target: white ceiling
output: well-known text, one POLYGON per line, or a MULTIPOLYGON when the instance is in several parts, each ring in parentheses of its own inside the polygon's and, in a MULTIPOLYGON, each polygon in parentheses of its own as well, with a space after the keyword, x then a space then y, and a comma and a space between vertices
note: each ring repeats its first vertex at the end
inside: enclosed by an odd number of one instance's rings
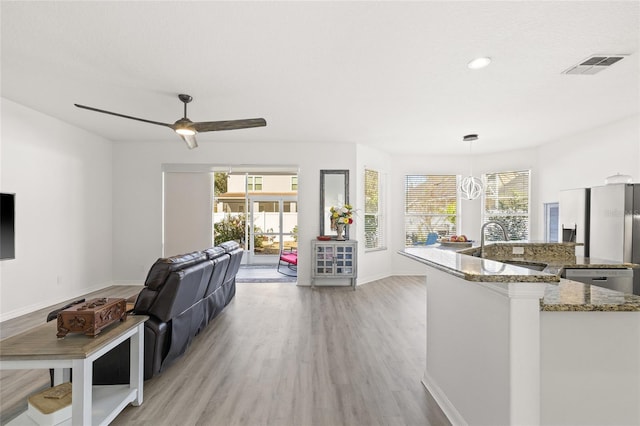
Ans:
POLYGON ((161 143, 182 143, 170 129, 74 108, 73 102, 171 124, 183 115, 177 93, 193 95, 188 114, 193 121, 204 121, 264 117, 268 127, 198 134, 200 145, 223 141, 334 142, 360 143, 398 154, 467 154, 470 146, 462 141, 463 134, 478 133, 481 139, 474 144, 474 153, 502 151, 533 146, 633 115, 640 111, 640 1, 560 1, 290 2, 57 2, 1 2, 2 96, 112 140, 152 140, 161 143), (595 53, 632 54, 602 73, 586 76, 563 75, 562 71, 595 53), (490 67, 475 71, 465 68, 468 61, 480 55, 494 59, 490 67))

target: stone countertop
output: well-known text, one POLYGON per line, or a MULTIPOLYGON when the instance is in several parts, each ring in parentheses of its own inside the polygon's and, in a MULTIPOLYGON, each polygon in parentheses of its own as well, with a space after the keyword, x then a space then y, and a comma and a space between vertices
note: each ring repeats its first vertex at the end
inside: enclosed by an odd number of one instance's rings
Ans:
POLYGON ((640 266, 636 264, 623 262, 604 260, 606 259, 588 258, 577 256, 569 260, 539 260, 515 257, 508 259, 496 260, 499 262, 516 262, 520 264, 527 265, 538 266, 543 267, 542 271, 551 274, 560 276, 565 269, 622 269, 639 268, 640 266))
POLYGON ((470 255, 479 248, 474 248, 458 251, 440 249, 438 245, 427 247, 409 247, 399 252, 400 254, 468 281, 479 282, 541 282, 548 283, 544 296, 540 303, 542 311, 617 311, 621 312, 640 311, 640 296, 630 295, 607 289, 560 278, 561 271, 566 268, 631 268, 639 265, 616 262, 600 259, 593 259, 578 257, 571 259, 527 260, 518 258, 504 259, 506 262, 511 261, 546 266, 543 271, 536 271, 495 260, 484 259, 470 255))
POLYGON ((463 254, 450 250, 441 250, 438 245, 428 247, 408 247, 399 253, 403 255, 466 280, 477 282, 560 282, 559 276, 542 271, 536 271, 526 268, 463 254))
MULTIPOLYGON (((483 257, 507 263, 514 262, 521 264, 543 267, 542 271, 560 276, 564 269, 619 269, 640 268, 640 265, 631 263, 603 259, 575 256, 574 251, 575 243, 525 243, 501 242, 488 245, 484 248, 491 252, 483 257), (517 256, 512 253, 512 246, 522 246, 526 252, 517 256)), ((471 247, 456 251, 457 253, 474 256, 480 256, 480 247, 471 247)))
POLYGON ((640 296, 627 294, 605 288, 569 280, 563 279, 557 284, 547 285, 544 296, 540 303, 541 311, 580 311, 584 312, 595 311, 636 312, 640 312, 640 296))

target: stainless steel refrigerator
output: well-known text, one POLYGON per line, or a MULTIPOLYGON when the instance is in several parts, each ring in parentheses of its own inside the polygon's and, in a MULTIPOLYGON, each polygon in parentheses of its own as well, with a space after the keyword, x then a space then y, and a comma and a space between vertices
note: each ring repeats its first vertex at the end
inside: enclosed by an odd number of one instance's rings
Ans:
POLYGON ((576 256, 590 257, 589 249, 590 235, 589 229, 590 213, 590 188, 579 188, 560 191, 559 204, 559 230, 561 242, 572 242, 584 244, 581 246, 576 246, 576 256))
MULTIPOLYGON (((590 218, 589 257, 593 258, 635 263, 640 265, 640 184, 613 184, 590 188, 590 218)), ((634 273, 633 293, 640 295, 640 272, 636 269, 634 273)))

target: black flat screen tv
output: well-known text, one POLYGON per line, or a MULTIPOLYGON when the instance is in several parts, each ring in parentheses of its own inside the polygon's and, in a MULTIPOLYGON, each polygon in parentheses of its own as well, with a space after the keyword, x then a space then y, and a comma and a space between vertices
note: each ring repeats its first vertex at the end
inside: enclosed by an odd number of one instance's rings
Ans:
POLYGON ((4 193, 0 193, 0 260, 15 258, 15 194, 4 193))

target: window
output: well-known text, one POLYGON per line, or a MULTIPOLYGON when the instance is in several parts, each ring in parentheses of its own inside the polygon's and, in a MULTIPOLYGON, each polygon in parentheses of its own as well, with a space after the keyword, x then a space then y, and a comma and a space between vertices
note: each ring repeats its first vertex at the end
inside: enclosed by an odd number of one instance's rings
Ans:
POLYGON ((386 248, 386 243, 384 233, 384 211, 383 176, 378 171, 365 169, 365 177, 364 181, 365 187, 365 206, 364 219, 365 241, 365 249, 382 249, 386 248))
POLYGON ((457 175, 406 175, 405 180, 405 246, 410 246, 424 244, 429 233, 437 233, 439 237, 452 235, 456 234, 458 218, 458 212, 457 175))
MULTIPOLYGON (((530 233, 529 207, 530 193, 530 170, 518 171, 492 173, 484 175, 485 190, 483 194, 483 223, 494 220, 504 224, 508 232, 510 240, 528 240, 530 233)), ((488 240, 498 240, 502 238, 499 227, 487 227, 486 234, 488 240)))
POLYGON ((544 203, 545 215, 545 242, 559 242, 559 203, 555 202, 555 203, 544 203))
POLYGON ((298 177, 296 176, 292 176, 291 179, 291 191, 297 191, 298 189, 298 177))
POLYGON ((262 191, 262 180, 263 180, 262 176, 247 176, 247 190, 250 191, 262 191))

